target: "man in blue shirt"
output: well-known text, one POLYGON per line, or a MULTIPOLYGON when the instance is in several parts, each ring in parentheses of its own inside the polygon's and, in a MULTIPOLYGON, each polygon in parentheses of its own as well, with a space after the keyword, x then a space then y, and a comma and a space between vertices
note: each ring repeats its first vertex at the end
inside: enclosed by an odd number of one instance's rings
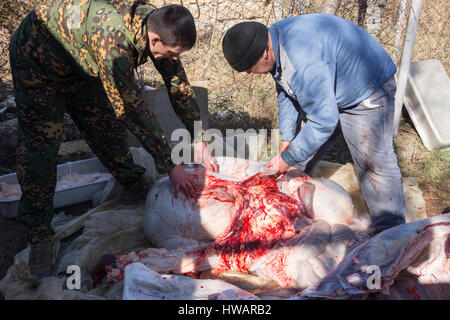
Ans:
POLYGON ((395 83, 394 76, 396 68, 392 60, 380 44, 366 31, 349 21, 336 16, 325 14, 311 14, 284 19, 275 23, 268 28, 257 22, 242 22, 229 29, 223 39, 223 50, 225 58, 236 71, 257 74, 271 74, 275 80, 279 107, 279 126, 282 137, 279 153, 269 161, 266 171, 282 173, 294 164, 309 174, 340 131, 342 131, 353 158, 363 195, 367 205, 374 228, 378 232, 405 222, 405 205, 401 175, 393 145, 393 126, 395 83))

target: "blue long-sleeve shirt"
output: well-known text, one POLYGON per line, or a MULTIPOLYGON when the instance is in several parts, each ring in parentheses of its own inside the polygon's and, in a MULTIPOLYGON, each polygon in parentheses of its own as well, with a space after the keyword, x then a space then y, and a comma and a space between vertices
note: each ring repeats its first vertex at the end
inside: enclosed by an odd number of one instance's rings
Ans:
POLYGON ((291 141, 289 148, 280 155, 289 166, 311 157, 333 133, 339 121, 339 109, 347 108, 357 104, 371 95, 390 77, 396 72, 396 67, 389 55, 373 36, 353 23, 337 16, 325 14, 311 14, 298 16, 281 20, 269 27, 276 60, 276 65, 272 74, 277 84, 279 125, 283 141, 291 141), (300 110, 306 113, 307 123, 296 136, 297 118, 300 110))

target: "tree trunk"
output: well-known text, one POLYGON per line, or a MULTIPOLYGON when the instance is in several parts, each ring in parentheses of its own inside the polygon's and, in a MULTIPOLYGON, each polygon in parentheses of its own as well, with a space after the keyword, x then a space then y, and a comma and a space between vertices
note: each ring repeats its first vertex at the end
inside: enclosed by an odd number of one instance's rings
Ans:
POLYGON ((382 12, 384 8, 387 4, 387 0, 358 0, 359 7, 358 14, 358 26, 362 27, 372 34, 377 34, 381 29, 382 12))
POLYGON ((325 13, 335 15, 341 3, 341 0, 324 0, 321 10, 321 13, 325 13))

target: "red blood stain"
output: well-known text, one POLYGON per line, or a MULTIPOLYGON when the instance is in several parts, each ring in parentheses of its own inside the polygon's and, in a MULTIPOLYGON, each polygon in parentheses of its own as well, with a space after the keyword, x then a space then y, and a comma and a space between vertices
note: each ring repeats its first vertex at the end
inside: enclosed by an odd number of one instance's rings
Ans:
MULTIPOLYGON (((278 189, 276 177, 256 175, 242 182, 236 182, 217 179, 211 179, 207 188, 214 190, 214 187, 225 188, 235 194, 235 201, 240 202, 234 204, 237 208, 230 225, 208 248, 197 251, 198 257, 196 262, 199 266, 207 256, 215 254, 220 257, 220 265, 212 270, 213 275, 229 270, 240 272, 247 272, 251 265, 270 250, 276 244, 280 244, 296 235, 294 224, 298 219, 304 219, 307 226, 307 219, 305 207, 302 201, 283 193, 278 189)), ((281 260, 271 268, 277 268, 271 272, 283 273, 284 264, 281 260)))
MULTIPOLYGON (((212 198, 218 201, 233 203, 236 210, 233 215, 230 224, 223 233, 215 241, 205 248, 193 251, 196 256, 195 262, 198 267, 204 262, 208 256, 215 255, 219 258, 219 264, 211 270, 214 275, 226 271, 247 272, 252 264, 258 259, 264 255, 276 244, 280 245, 294 236, 300 231, 294 228, 294 224, 306 227, 312 221, 308 218, 305 206, 302 200, 281 192, 277 185, 276 176, 263 176, 258 174, 248 179, 240 182, 219 179, 212 176, 206 175, 206 184, 200 188, 196 188, 196 192, 192 206, 198 201, 202 201, 203 197, 212 198)), ((147 257, 146 253, 137 254, 132 252, 121 256, 117 256, 116 271, 109 270, 108 281, 119 281, 123 279, 123 270, 126 265, 147 257)), ((286 257, 280 255, 273 263, 270 268, 270 272, 276 274, 288 285, 290 281, 284 271, 286 263, 286 257)), ((198 273, 190 272, 189 276, 198 277, 198 273)), ((300 179, 306 181, 310 178, 305 177, 300 179)))
POLYGON ((447 238, 444 246, 445 248, 445 252, 446 258, 450 258, 450 236, 448 237, 447 238))

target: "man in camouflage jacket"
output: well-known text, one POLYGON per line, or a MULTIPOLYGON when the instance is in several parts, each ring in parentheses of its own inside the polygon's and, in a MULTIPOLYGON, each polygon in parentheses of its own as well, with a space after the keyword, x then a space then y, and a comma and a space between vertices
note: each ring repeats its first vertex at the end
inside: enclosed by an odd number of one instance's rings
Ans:
MULTIPOLYGON (((192 89, 189 84, 179 58, 180 53, 194 46, 196 36, 193 18, 186 8, 176 5, 166 6, 158 9, 142 0, 45 0, 35 7, 26 17, 13 35, 10 46, 10 58, 16 97, 19 128, 18 133, 17 172, 22 191, 17 218, 28 226, 27 238, 31 245, 30 260, 30 277, 39 279, 51 273, 50 253, 53 231, 50 225, 54 212, 53 200, 56 183, 56 159, 63 132, 63 120, 65 111, 70 114, 93 151, 119 182, 132 194, 149 189, 142 177, 145 170, 134 163, 127 142, 126 127, 130 130, 154 158, 158 171, 169 174, 176 190, 181 189, 189 196, 193 191, 192 180, 182 167, 172 162, 170 150, 158 121, 144 105, 134 75, 135 68, 150 58, 164 80, 174 110, 194 138, 194 120, 200 120, 199 108, 192 89), (159 33, 168 33, 165 40, 159 33), (150 30, 147 26, 154 26, 155 30, 150 30)), ((217 171, 217 165, 207 150, 206 144, 201 143, 196 148, 206 167, 217 171)))

